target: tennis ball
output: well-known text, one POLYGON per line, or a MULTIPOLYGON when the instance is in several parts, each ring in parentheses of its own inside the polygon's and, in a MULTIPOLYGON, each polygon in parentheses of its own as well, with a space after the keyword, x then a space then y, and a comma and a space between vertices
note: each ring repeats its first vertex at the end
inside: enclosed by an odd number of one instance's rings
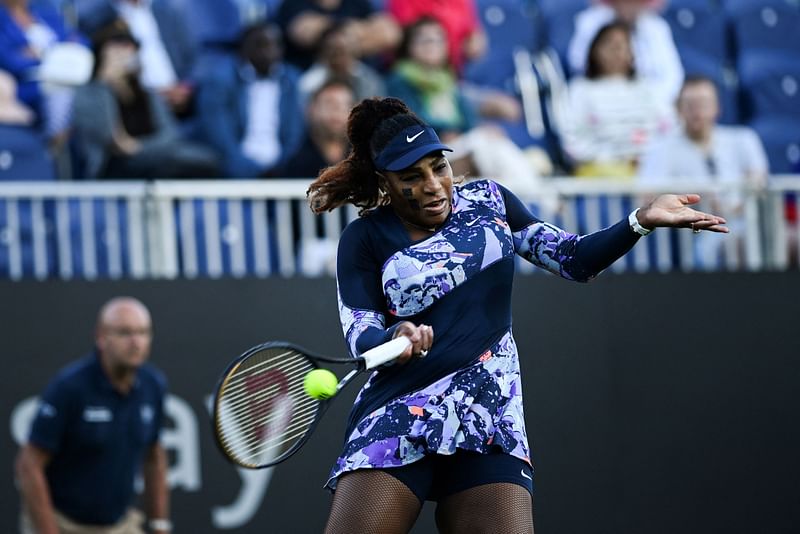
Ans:
POLYGON ((316 369, 306 374, 304 381, 304 388, 307 394, 311 397, 318 400, 330 398, 335 394, 337 390, 338 380, 335 374, 328 370, 324 369, 316 369))

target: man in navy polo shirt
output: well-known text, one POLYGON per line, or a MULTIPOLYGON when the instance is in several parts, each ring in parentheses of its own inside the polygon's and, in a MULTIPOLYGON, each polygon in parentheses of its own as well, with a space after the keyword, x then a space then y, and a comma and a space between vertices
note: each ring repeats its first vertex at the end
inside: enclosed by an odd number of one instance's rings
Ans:
POLYGON ((142 302, 130 297, 117 297, 106 303, 99 312, 95 336, 96 348, 93 353, 63 369, 46 388, 33 422, 28 443, 21 448, 16 461, 16 473, 23 502, 21 529, 22 534, 77 534, 87 532, 113 534, 142 534, 142 513, 131 507, 134 496, 134 478, 141 471, 145 485, 145 502, 151 532, 164 534, 172 530, 168 515, 167 457, 159 441, 166 387, 165 376, 145 362, 149 356, 152 332, 150 314, 142 302))

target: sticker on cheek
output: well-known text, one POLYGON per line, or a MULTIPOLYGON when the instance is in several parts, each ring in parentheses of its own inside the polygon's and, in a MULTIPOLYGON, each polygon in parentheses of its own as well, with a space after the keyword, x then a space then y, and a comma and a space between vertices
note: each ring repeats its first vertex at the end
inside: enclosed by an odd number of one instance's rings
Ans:
POLYGON ((420 211, 421 207, 418 201, 414 199, 409 199, 409 204, 411 208, 412 209, 416 211, 420 211))
POLYGON ((412 189, 408 188, 403 188, 405 189, 402 189, 403 196, 406 198, 412 198, 413 196, 413 194, 412 189))

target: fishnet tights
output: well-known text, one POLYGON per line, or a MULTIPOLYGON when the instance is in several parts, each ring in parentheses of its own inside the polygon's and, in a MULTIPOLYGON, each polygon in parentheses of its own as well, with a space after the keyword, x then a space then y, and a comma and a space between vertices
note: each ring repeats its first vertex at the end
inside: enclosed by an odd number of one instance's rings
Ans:
MULTIPOLYGON (((350 473, 340 479, 334 496, 331 510, 324 534, 406 534, 413 526, 421 509, 420 501, 403 483, 387 473, 377 470, 365 470, 350 473)), ((442 499, 436 509, 436 525, 442 534, 534 534, 532 498, 524 487, 509 483, 491 483, 471 488, 442 499)))
POLYGON ((462 491, 440 500, 436 509, 436 524, 441 534, 534 534, 532 497, 526 489, 516 484, 508 483, 492 483, 478 486, 462 491))
POLYGON ((333 499, 331 510, 324 534, 405 534, 410 530, 416 520, 421 508, 420 502, 411 490, 396 478, 382 471, 370 469, 348 473, 339 480, 333 499))

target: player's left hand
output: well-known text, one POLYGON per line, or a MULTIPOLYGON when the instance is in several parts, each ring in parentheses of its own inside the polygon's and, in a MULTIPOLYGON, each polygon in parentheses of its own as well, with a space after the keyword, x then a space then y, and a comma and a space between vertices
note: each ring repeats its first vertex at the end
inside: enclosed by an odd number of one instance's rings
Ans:
POLYGON ((729 229, 725 226, 727 222, 723 217, 695 210, 689 206, 700 202, 700 196, 696 194, 675 195, 671 194, 665 194, 657 197, 648 205, 638 211, 637 216, 640 224, 645 228, 651 229, 659 227, 669 227, 690 228, 696 232, 703 230, 722 233, 728 233, 729 229))

